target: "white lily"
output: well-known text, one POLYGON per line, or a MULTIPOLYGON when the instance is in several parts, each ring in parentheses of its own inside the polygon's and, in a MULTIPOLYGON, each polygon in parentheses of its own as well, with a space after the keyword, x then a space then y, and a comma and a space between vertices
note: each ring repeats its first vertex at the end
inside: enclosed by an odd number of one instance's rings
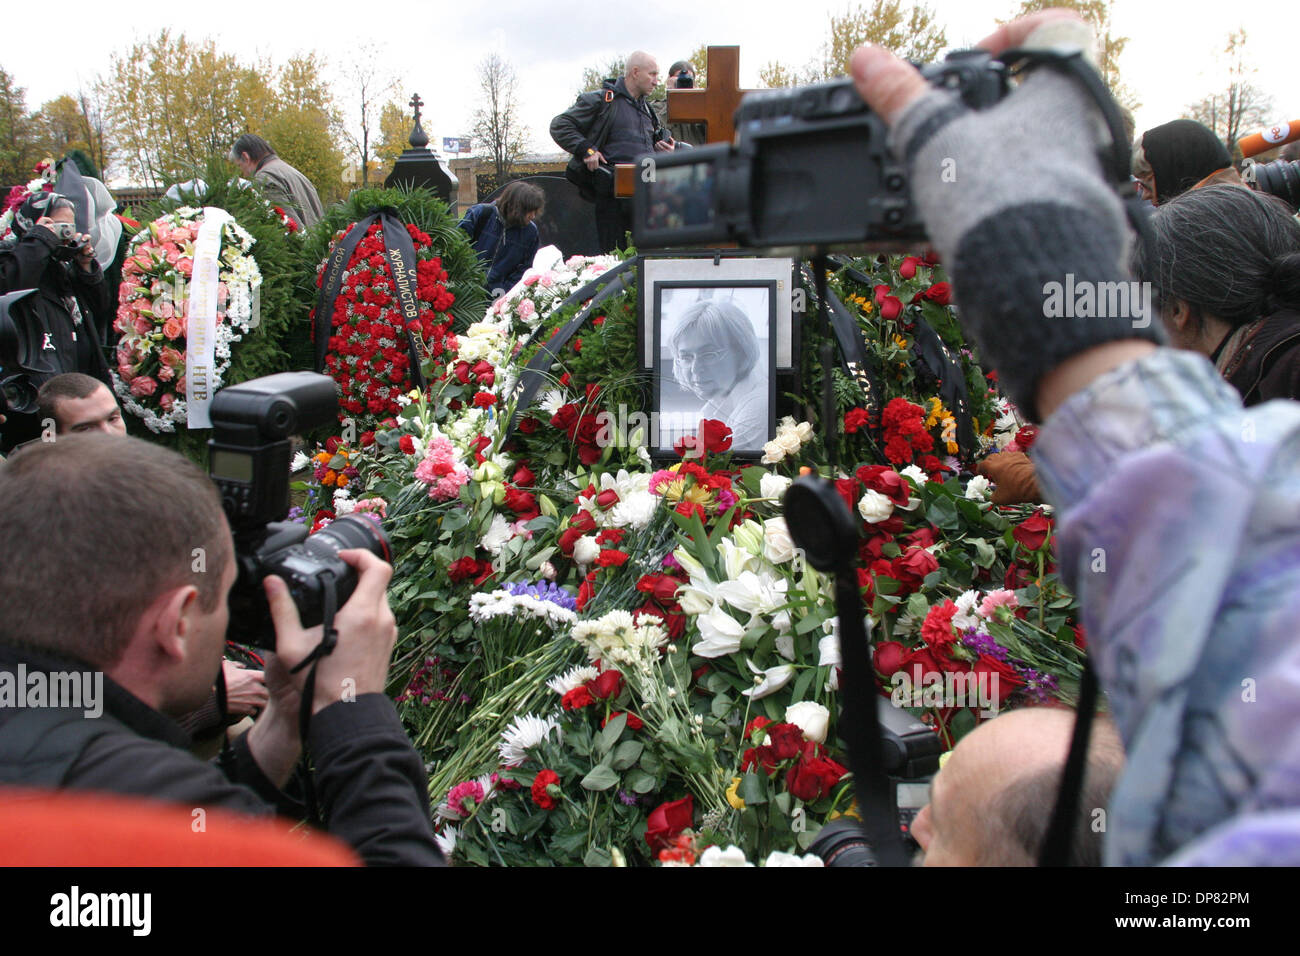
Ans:
POLYGON ((734 608, 753 615, 769 614, 786 605, 787 601, 786 591, 788 584, 787 580, 770 574, 759 575, 746 569, 735 578, 717 585, 717 595, 734 608))
POLYGON ((715 607, 697 618, 697 624, 704 640, 692 646, 692 651, 700 657, 711 658, 721 657, 739 651, 744 633, 744 629, 738 622, 719 607, 715 607))
POLYGON ((747 658, 746 663, 749 668, 756 676, 756 682, 755 686, 743 691, 742 694, 749 697, 753 700, 758 700, 775 692, 783 687, 793 679, 795 672, 794 666, 787 664, 774 667, 763 670, 758 668, 747 658))

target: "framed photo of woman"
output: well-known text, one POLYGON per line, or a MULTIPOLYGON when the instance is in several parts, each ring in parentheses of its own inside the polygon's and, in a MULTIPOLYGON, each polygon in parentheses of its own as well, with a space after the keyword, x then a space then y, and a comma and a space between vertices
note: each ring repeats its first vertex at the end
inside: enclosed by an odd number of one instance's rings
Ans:
POLYGON ((776 384, 777 281, 771 280, 689 280, 657 282, 653 303, 654 377, 651 454, 662 457, 672 456, 674 446, 682 437, 698 434, 701 419, 724 421, 732 430, 732 455, 761 457, 763 445, 775 436, 776 384))

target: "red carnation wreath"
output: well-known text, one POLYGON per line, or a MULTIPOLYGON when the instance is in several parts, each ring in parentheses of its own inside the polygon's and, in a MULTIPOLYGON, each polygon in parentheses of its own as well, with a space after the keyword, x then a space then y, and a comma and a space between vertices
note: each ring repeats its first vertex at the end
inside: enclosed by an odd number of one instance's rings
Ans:
MULTIPOLYGON (((325 367, 340 387, 340 416, 376 421, 397 414, 399 407, 396 398, 411 388, 410 357, 400 308, 385 255, 385 243, 381 223, 372 224, 349 259, 333 309, 332 327, 325 367)), ((419 353, 439 359, 446 353, 455 354, 456 344, 449 312, 455 297, 446 287, 448 276, 439 257, 433 254, 430 236, 409 223, 405 226, 416 251, 417 298, 420 309, 418 322, 410 323, 419 353)), ((319 289, 329 256, 318 268, 316 284, 319 289)))

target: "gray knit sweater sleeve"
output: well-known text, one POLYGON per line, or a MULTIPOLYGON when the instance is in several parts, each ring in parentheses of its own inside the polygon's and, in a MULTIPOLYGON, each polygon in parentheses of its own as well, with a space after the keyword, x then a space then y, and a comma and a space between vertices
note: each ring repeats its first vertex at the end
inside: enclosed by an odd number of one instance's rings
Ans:
POLYGON ((1064 360, 1093 346, 1119 339, 1164 340, 1138 287, 1132 284, 1126 267, 1131 237, 1119 198, 1103 177, 1097 150, 1105 135, 1099 113, 1083 90, 1066 77, 1040 68, 992 110, 969 112, 950 91, 933 90, 907 109, 891 131, 891 148, 911 167, 913 195, 933 243, 949 267, 962 320, 985 356, 998 369, 1000 385, 1024 412, 1037 419, 1034 396, 1041 378, 1064 360))

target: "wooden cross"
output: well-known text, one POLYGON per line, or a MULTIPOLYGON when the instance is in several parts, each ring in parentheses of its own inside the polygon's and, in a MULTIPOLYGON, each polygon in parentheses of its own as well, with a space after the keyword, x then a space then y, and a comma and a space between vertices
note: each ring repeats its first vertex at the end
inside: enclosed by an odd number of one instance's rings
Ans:
POLYGON ((667 91, 668 115, 670 121, 676 123, 702 122, 706 124, 707 143, 731 142, 734 137, 733 115, 747 91, 740 88, 739 77, 739 46, 708 46, 707 51, 707 86, 703 89, 671 89, 667 91))

